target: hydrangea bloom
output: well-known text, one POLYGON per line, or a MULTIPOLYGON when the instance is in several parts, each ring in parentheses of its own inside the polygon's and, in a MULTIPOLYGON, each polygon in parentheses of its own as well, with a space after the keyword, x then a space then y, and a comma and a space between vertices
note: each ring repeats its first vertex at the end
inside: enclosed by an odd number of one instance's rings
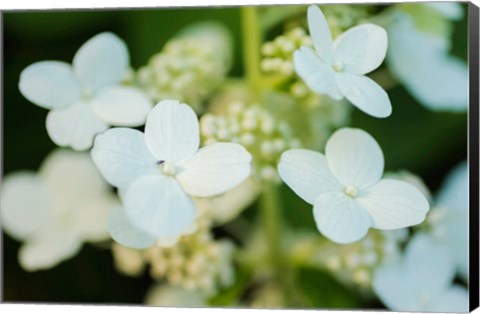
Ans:
POLYGON ((125 190, 123 198, 126 216, 131 225, 153 239, 175 238, 187 231, 195 220, 195 205, 191 196, 207 197, 223 193, 239 184, 249 176, 251 169, 251 156, 241 145, 230 143, 215 143, 199 149, 199 126, 197 117, 189 106, 174 100, 165 100, 158 103, 148 115, 144 133, 133 129, 115 128, 97 136, 91 153, 94 161, 108 182, 120 189, 125 190))
POLYGON ((429 209, 429 204, 426 198, 417 188, 410 184, 399 180, 387 179, 380 179, 383 173, 384 161, 381 149, 377 143, 368 133, 359 129, 344 128, 335 132, 327 142, 325 155, 305 149, 296 149, 283 152, 278 168, 280 175, 287 185, 298 195, 307 202, 314 205, 314 217, 319 231, 327 237, 338 243, 347 243, 356 241, 364 237, 370 227, 387 230, 402 228, 421 223, 429 209))
POLYGON ((435 217, 432 222, 432 235, 437 242, 445 247, 448 251, 455 264, 458 271, 464 280, 468 281, 468 184, 468 169, 467 162, 465 161, 456 166, 447 177, 437 197, 436 204, 436 212, 432 210, 432 215, 435 217))
POLYGON ((118 201, 110 191, 109 185, 105 182, 87 154, 61 150, 56 150, 46 159, 38 173, 26 172, 20 172, 7 176, 2 185, 1 193, 2 225, 6 232, 16 239, 24 242, 19 252, 19 261, 23 268, 31 271, 53 267, 62 261, 74 256, 80 249, 83 241, 100 241, 108 238, 108 234, 105 226, 107 213, 110 207, 115 206, 118 201))
MULTIPOLYGON (((402 12, 396 12, 393 22, 388 26, 389 42, 390 47, 387 59, 389 68, 415 98, 424 105, 432 110, 449 111, 466 111, 468 107, 468 71, 466 63, 450 54, 450 39, 444 34, 438 34, 418 29, 410 15, 402 12)), ((454 17, 462 14, 461 7, 457 8, 458 3, 430 3, 435 5, 435 9, 445 10, 444 14, 454 17)))
POLYGON ((411 241, 407 247, 403 260, 387 264, 379 268, 375 273, 373 285, 374 291, 388 308, 395 311, 428 312, 468 312, 468 293, 465 288, 452 284, 455 272, 446 250, 423 234, 418 234, 411 241))
POLYGON ((384 59, 387 51, 387 32, 382 28, 372 24, 364 24, 351 28, 339 36, 332 43, 332 36, 325 17, 319 7, 311 5, 308 10, 308 20, 309 28, 315 50, 305 46, 294 52, 294 65, 297 73, 313 91, 322 94, 326 94, 334 99, 339 100, 345 97, 354 105, 366 113, 375 117, 386 117, 390 115, 392 110, 388 95, 376 82, 364 75, 380 66, 384 59))
POLYGON ((91 146, 95 135, 107 129, 109 125, 138 126, 143 124, 147 114, 151 108, 151 103, 145 95, 135 88, 119 85, 128 69, 129 61, 128 51, 124 42, 112 33, 101 33, 88 40, 75 54, 72 65, 59 61, 43 61, 32 64, 22 71, 19 84, 20 91, 29 100, 40 107, 51 109, 47 116, 46 125, 49 136, 58 146, 69 146, 77 150, 84 150, 91 146))

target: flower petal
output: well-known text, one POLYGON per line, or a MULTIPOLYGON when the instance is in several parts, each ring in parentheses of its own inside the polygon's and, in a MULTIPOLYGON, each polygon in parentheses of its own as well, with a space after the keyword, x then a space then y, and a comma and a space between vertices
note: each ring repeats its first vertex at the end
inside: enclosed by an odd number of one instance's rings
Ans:
POLYGON ((124 42, 112 33, 106 32, 94 36, 81 46, 75 55, 73 61, 73 68, 83 87, 87 88, 89 92, 94 92, 105 87, 120 83, 128 69, 129 63, 129 56, 127 48, 124 42))
POLYGON ((65 107, 72 105, 80 99, 80 91, 79 84, 73 73, 71 66, 67 63, 56 61, 45 61, 32 64, 23 70, 20 76, 19 87, 20 91, 28 100, 37 105, 46 108, 58 108, 65 107))
POLYGON ((335 80, 333 69, 329 65, 325 64, 311 48, 304 46, 300 49, 295 51, 293 59, 296 72, 304 81, 306 85, 316 93, 325 94, 329 95, 333 99, 338 100, 343 97, 340 93, 335 80))
POLYGON ((320 153, 304 149, 293 149, 287 151, 282 154, 278 167, 279 174, 283 181, 298 195, 307 202, 313 205, 317 197, 323 193, 337 191, 341 190, 341 185, 331 172, 324 156, 320 153))
POLYGON ((417 30, 414 23, 408 14, 399 14, 395 23, 388 27, 389 39, 389 49, 387 59, 389 69, 415 98, 429 109, 441 111, 464 112, 468 110, 468 68, 466 63, 456 57, 449 55, 450 48, 449 41, 441 37, 417 30))
POLYGON ((320 57, 326 64, 330 65, 333 63, 332 42, 332 38, 330 30, 326 19, 323 13, 317 5, 311 5, 308 9, 307 15, 310 35, 312 39, 313 44, 320 57))
POLYGON ((93 110, 97 116, 107 123, 112 125, 131 126, 138 126, 144 124, 148 113, 152 107, 150 100, 138 89, 131 87, 112 86, 103 90, 92 100, 92 106, 93 110))
POLYGON ((383 154, 380 147, 373 137, 361 129, 343 128, 334 133, 327 142, 326 147, 326 159, 331 171, 344 186, 350 186, 360 190, 373 185, 380 179, 383 173, 384 163, 383 154))
POLYGON ((1 220, 2 226, 7 233, 18 240, 25 239, 33 235, 48 222, 49 209, 49 205, 48 191, 45 185, 34 173, 26 172, 19 172, 6 176, 1 185, 1 220))
POLYGON ((251 156, 242 145, 231 143, 215 143, 202 148, 190 159, 180 165, 181 169, 177 178, 184 190, 189 194, 193 196, 205 197, 217 195, 225 192, 238 185, 250 175, 251 171, 251 156))
POLYGON ((452 285, 451 287, 441 294, 433 301, 429 311, 438 312, 469 313, 469 295, 468 290, 458 285, 452 285))
POLYGON ((103 196, 111 190, 92 161, 88 153, 80 152, 64 149, 57 149, 50 153, 43 163, 39 171, 39 175, 49 190, 54 194, 51 201, 55 205, 60 205, 57 207, 70 207, 74 204, 90 199, 95 199, 103 196))
POLYGON ((170 238, 178 236, 187 231, 195 219, 195 206, 192 199, 184 192, 179 184, 173 177, 161 175, 150 175, 143 176, 133 182, 128 188, 125 196, 124 203, 127 216, 132 225, 137 228, 158 238, 170 238))
POLYGON ((69 146, 76 150, 85 150, 91 147, 95 135, 105 130, 109 127, 96 117, 88 104, 82 103, 78 103, 65 109, 51 110, 47 116, 46 124, 47 132, 54 143, 62 147, 69 146))
POLYGON ((126 215, 124 208, 120 206, 116 206, 111 209, 108 215, 107 228, 112 238, 117 242, 125 246, 130 248, 143 249, 147 248, 151 246, 155 243, 155 238, 148 234, 139 230, 132 225, 129 221, 126 215))
POLYGON ((315 200, 314 207, 314 216, 317 227, 320 232, 332 241, 339 243, 350 243, 358 240, 362 238, 367 234, 368 230, 371 225, 371 221, 367 211, 357 202, 353 199, 341 193, 323 193, 315 200))
POLYGON ((175 100, 162 100, 148 114, 145 131, 146 142, 150 150, 157 159, 167 161, 174 164, 178 164, 194 155, 198 149, 200 140, 198 119, 194 111, 187 105, 175 100))
POLYGON ((109 183, 116 187, 122 189, 126 188, 129 184, 142 175, 159 173, 155 159, 150 152, 145 142, 145 138, 143 133, 136 130, 124 128, 113 128, 96 137, 91 154, 93 160, 102 174, 109 183))
POLYGON ((352 104, 364 112, 374 117, 381 118, 388 117, 392 112, 392 106, 388 94, 374 81, 367 76, 351 74, 347 72, 340 72, 335 74, 335 78, 340 91, 352 104))
POLYGON ((429 208, 428 200, 425 197, 416 187, 403 181, 390 179, 383 179, 373 186, 359 195, 358 200, 368 211, 372 218, 374 228, 388 230, 402 228, 416 225, 424 221, 429 208))
POLYGON ((459 20, 464 16, 462 7, 460 3, 452 2, 426 2, 421 5, 425 5, 430 7, 435 10, 441 14, 446 18, 453 20, 459 20))
POLYGON ((24 269, 30 271, 34 271, 51 268, 59 264, 59 263, 72 257, 80 251, 81 243, 73 233, 61 233, 57 232, 53 229, 51 229, 45 233, 37 235, 21 247, 19 253, 19 262, 24 269))
POLYGON ((440 191, 437 196, 437 205, 444 207, 448 210, 457 211, 468 211, 468 194, 469 178, 467 161, 464 161, 455 166, 455 167, 448 175, 441 187, 440 191))
POLYGON ((415 287, 416 293, 417 297, 421 292, 427 292, 434 295, 448 287, 453 279, 455 274, 454 266, 448 251, 444 248, 442 244, 436 242, 428 235, 424 233, 417 233, 410 241, 405 252, 404 268, 405 266, 404 279, 408 278, 411 285, 415 287))
POLYGON ((387 33, 383 28, 373 24, 363 24, 358 26, 351 28, 337 37, 334 43, 334 56, 336 62, 342 62, 344 66, 344 71, 351 73, 360 75, 368 73, 379 67, 385 58, 387 51, 388 42, 387 33))
POLYGON ((111 209, 119 205, 119 201, 113 194, 107 194, 102 197, 98 197, 93 199, 89 199, 79 203, 75 213, 76 222, 73 228, 84 240, 95 242, 101 241, 109 239, 109 233, 107 227, 108 214, 111 209))

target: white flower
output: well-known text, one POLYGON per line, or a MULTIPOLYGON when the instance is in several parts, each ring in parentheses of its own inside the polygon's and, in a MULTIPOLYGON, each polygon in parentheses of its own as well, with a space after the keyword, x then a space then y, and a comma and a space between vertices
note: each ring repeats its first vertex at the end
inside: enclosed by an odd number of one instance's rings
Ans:
MULTIPOLYGON (((468 281, 468 212, 468 169, 467 162, 465 161, 456 166, 447 177, 437 197, 436 205, 438 206, 439 217, 432 224, 432 235, 437 242, 445 247, 448 251, 455 264, 458 271, 464 280, 468 281)), ((432 211, 432 214, 436 213, 432 211)))
POLYGON ((420 4, 430 7, 435 10, 446 18, 453 20, 460 20, 463 16, 463 12, 461 4, 457 2, 425 2, 420 4))
MULTIPOLYGON (((195 220, 195 205, 191 196, 207 197, 223 193, 238 185, 249 176, 251 168, 251 156, 241 145, 229 143, 216 143, 199 149, 199 126, 197 117, 189 106, 174 100, 165 100, 158 103, 148 115, 144 133, 133 129, 115 128, 97 136, 91 153, 94 161, 108 182, 125 192, 123 198, 125 214, 132 226, 153 240, 178 237, 187 231, 195 220)), ((143 240, 138 243, 141 248, 146 246, 143 240)), ((135 242, 129 245, 134 247, 135 242)))
POLYGON ((84 150, 91 146, 95 135, 107 129, 109 125, 138 126, 143 124, 147 114, 151 107, 151 103, 143 93, 132 87, 121 86, 120 83, 128 69, 129 63, 128 51, 124 42, 112 33, 102 33, 95 36, 85 43, 75 54, 72 65, 59 61, 45 61, 34 63, 23 70, 20 77, 19 88, 22 94, 30 101, 43 108, 51 109, 47 116, 46 127, 50 137, 58 146, 70 146, 77 150, 84 150))
POLYGON ((417 29, 412 18, 408 14, 397 12, 394 21, 388 28, 390 50, 387 57, 388 67, 414 97, 422 104, 431 110, 466 112, 468 107, 468 72, 467 65, 460 59, 450 55, 450 39, 442 36, 417 29))
POLYGON ((411 241, 407 247, 403 260, 384 265, 377 270, 374 277, 373 287, 375 292, 386 306, 390 309, 396 311, 425 312, 468 312, 468 292, 465 288, 452 284, 454 277, 454 268, 449 258, 447 251, 429 238, 423 234, 418 234, 411 241))
POLYGON ((411 184, 399 180, 387 179, 381 179, 384 166, 384 160, 382 152, 376 141, 365 131, 358 129, 343 128, 335 132, 327 142, 325 155, 313 151, 302 149, 287 150, 282 156, 278 168, 280 175, 287 185, 298 195, 307 202, 314 205, 314 217, 319 231, 327 237, 336 242, 347 243, 361 239, 367 232, 370 227, 387 230, 402 228, 422 223, 429 208, 429 203, 421 192, 411 184))
POLYGON ((7 233, 16 239, 24 242, 19 252, 19 261, 23 268, 30 271, 49 268, 75 255, 80 249, 83 241, 100 241, 108 238, 106 227, 106 219, 107 211, 118 202, 107 183, 103 179, 90 158, 88 154, 62 150, 57 150, 47 157, 38 173, 26 172, 20 172, 8 175, 2 184, 1 195, 1 209, 2 225, 7 233))
POLYGON ((332 43, 332 36, 325 17, 319 7, 311 5, 308 10, 308 24, 315 51, 305 45, 294 53, 294 65, 297 73, 314 92, 325 94, 336 100, 346 97, 350 102, 361 110, 370 115, 381 118, 389 116, 392 110, 388 95, 379 85, 365 75, 378 67, 384 60, 387 49, 387 32, 382 28, 372 24, 364 24, 351 28, 339 36, 332 43))

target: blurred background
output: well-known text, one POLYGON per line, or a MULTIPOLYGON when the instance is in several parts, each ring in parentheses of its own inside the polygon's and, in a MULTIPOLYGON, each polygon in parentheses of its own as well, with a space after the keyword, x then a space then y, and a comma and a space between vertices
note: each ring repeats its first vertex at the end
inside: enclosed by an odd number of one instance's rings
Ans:
MULTIPOLYGON (((45 128, 45 119, 48 111, 32 104, 21 95, 18 89, 19 76, 22 70, 32 63, 43 60, 61 60, 70 63, 74 54, 83 43, 96 34, 105 31, 112 31, 125 41, 129 47, 132 67, 136 69, 146 64, 151 56, 160 51, 165 43, 184 26, 200 21, 217 21, 228 28, 234 40, 234 56, 230 76, 243 77, 241 18, 239 8, 210 7, 193 9, 129 10, 103 11, 98 10, 31 12, 3 12, 3 48, 4 59, 3 114, 3 176, 18 170, 37 170, 42 161, 56 146, 49 138, 45 128)), ((352 126, 362 128, 368 132, 378 141, 384 152, 387 171, 408 170, 420 176, 433 192, 437 190, 448 171, 455 165, 467 157, 467 113, 442 113, 429 110, 422 106, 399 84, 388 91, 395 112, 389 119, 375 119, 355 109, 352 113, 352 126)), ((123 276, 115 270, 111 253, 107 246, 86 244, 78 255, 49 270, 33 272, 24 272, 17 263, 17 254, 20 244, 2 232, 3 242, 3 300, 9 302, 69 302, 141 304, 153 280, 146 274, 137 278, 123 276)), ((312 305, 318 307, 354 307, 358 305, 353 297, 341 297, 342 286, 327 274, 316 270, 304 269, 299 277, 299 287, 312 297, 312 305), (315 295, 324 294, 327 289, 332 297, 315 301, 315 295)), ((281 194, 287 203, 303 209, 281 213, 292 225, 314 228, 309 205, 305 204, 288 189, 284 187, 281 194)), ((467 20, 465 16, 461 21, 454 22, 452 53, 466 61, 467 57, 467 20)), ((257 212, 255 203, 244 213, 248 217, 254 217, 257 212)), ((381 306, 374 302, 361 306, 376 307, 381 306)), ((265 40, 271 40, 276 34, 272 31, 265 40)), ((299 12, 302 16, 306 10, 304 6, 299 12)))

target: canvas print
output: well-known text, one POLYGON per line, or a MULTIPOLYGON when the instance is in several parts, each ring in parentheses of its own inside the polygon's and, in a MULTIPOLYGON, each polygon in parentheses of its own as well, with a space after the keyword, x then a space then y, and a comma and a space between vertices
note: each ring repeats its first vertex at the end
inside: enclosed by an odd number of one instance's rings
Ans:
POLYGON ((334 4, 64 11, 3 12, 4 36, 3 174, 0 186, 3 270, 3 302, 31 303, 116 304, 183 307, 357 309, 380 309, 422 312, 468 312, 468 227, 468 10, 466 2, 424 3, 334 4))

